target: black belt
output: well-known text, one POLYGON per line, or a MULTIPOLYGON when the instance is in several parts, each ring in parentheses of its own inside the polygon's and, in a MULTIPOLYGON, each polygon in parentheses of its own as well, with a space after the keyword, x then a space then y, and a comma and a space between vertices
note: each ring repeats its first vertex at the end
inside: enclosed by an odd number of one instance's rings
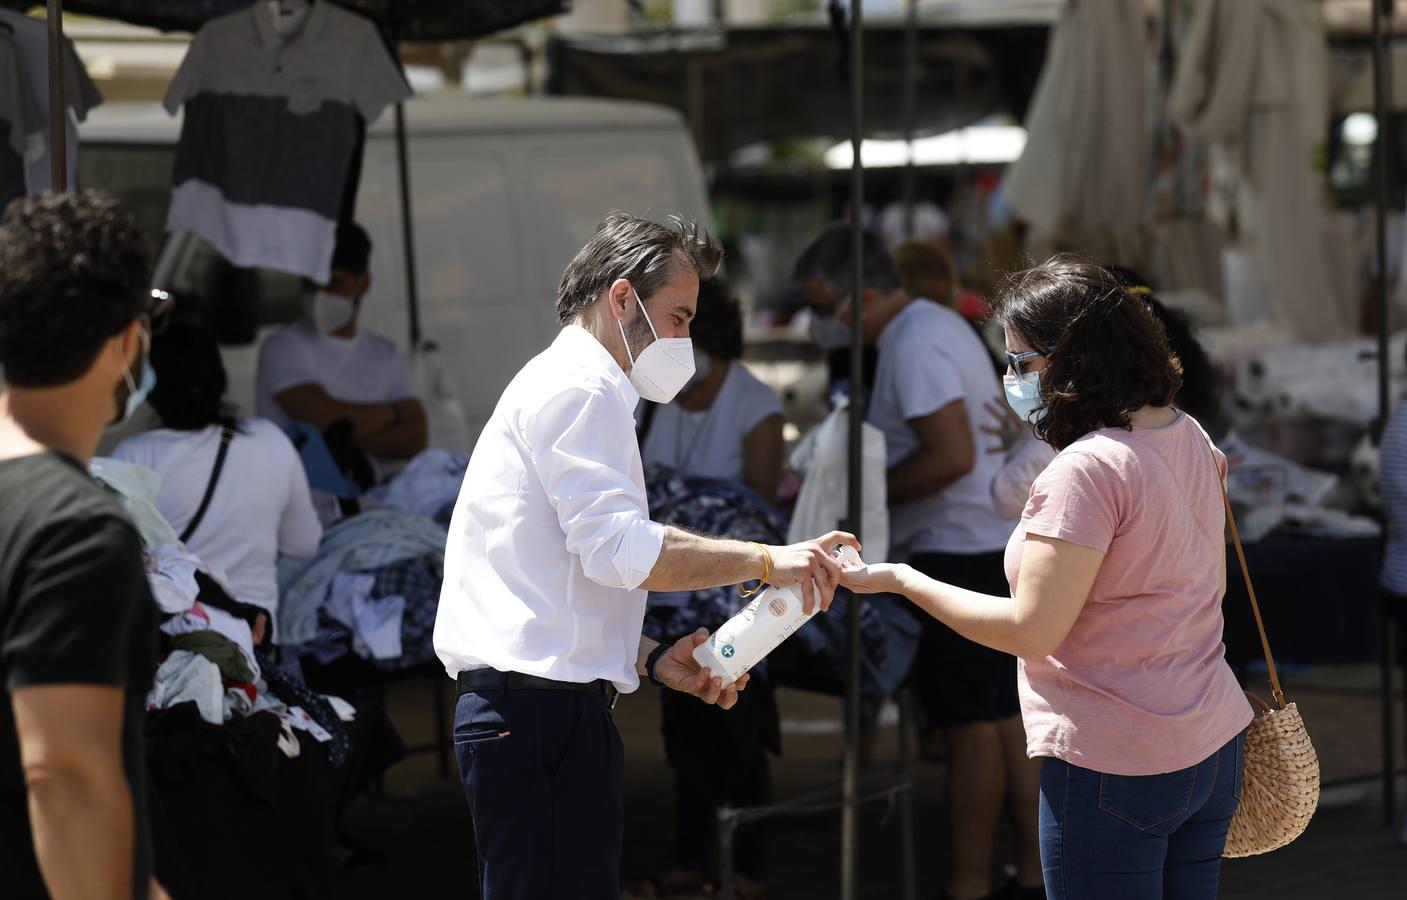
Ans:
POLYGON ((458 694, 470 692, 528 690, 572 691, 601 697, 612 710, 620 694, 613 683, 603 679, 582 683, 561 681, 513 672, 503 672, 490 668, 461 671, 457 676, 458 694))

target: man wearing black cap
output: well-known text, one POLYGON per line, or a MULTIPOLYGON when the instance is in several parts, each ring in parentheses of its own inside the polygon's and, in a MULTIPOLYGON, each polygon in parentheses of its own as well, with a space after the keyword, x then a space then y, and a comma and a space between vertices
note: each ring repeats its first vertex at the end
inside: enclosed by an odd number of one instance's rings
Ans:
POLYGON ((337 420, 350 420, 358 443, 383 465, 409 459, 427 447, 427 417, 423 406, 414 393, 406 358, 390 339, 359 328, 357 320, 362 301, 373 283, 369 266, 372 244, 361 226, 348 222, 338 226, 329 282, 324 285, 306 284, 305 318, 268 337, 260 352, 256 384, 256 414, 285 426, 291 421, 307 422, 323 432, 337 420))

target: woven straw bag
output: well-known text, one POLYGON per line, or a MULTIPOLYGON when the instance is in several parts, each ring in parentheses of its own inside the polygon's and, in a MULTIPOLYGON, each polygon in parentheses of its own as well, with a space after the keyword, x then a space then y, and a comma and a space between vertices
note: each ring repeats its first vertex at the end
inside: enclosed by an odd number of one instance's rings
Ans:
POLYGON ((1275 704, 1274 709, 1249 691, 1246 695, 1258 709, 1254 720, 1246 729, 1241 802, 1231 822, 1223 855, 1228 858, 1240 858, 1269 852, 1289 844, 1303 833, 1317 808, 1320 790, 1320 772, 1317 756, 1296 705, 1285 701, 1231 506, 1223 488, 1226 514, 1262 644, 1275 704))

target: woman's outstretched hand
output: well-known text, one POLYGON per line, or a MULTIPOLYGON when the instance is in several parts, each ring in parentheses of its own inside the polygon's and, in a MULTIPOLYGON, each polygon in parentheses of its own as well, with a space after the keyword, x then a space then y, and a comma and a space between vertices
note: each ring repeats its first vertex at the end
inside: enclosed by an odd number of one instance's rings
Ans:
POLYGON ((899 577, 902 565, 887 563, 875 563, 864 565, 841 564, 840 584, 858 594, 887 593, 899 593, 899 577))

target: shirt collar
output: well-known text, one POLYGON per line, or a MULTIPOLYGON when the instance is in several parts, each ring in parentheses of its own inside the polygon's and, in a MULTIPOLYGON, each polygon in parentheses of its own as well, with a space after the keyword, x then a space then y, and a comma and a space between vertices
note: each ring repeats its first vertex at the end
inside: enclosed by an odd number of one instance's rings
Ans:
POLYGON ((569 357, 572 361, 602 372, 621 392, 629 408, 633 410, 640 401, 640 396, 614 358, 594 335, 578 324, 570 324, 562 328, 552 346, 569 357))
POLYGON ((286 45, 278 31, 273 12, 269 4, 260 0, 250 7, 261 43, 265 49, 274 52, 297 44, 318 34, 324 26, 328 13, 329 2, 313 2, 308 11, 307 18, 299 32, 286 45))

